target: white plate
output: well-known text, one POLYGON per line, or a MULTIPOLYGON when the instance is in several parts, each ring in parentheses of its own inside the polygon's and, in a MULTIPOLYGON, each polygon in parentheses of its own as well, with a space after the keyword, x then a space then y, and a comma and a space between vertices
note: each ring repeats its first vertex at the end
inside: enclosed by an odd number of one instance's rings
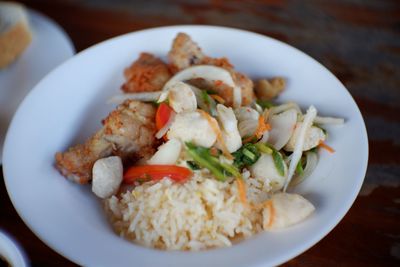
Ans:
POLYGON ((32 41, 28 47, 17 60, 5 69, 0 69, 0 165, 2 160, 3 143, 8 126, 18 106, 24 97, 48 72, 73 55, 75 51, 73 46, 69 38, 61 28, 53 21, 47 17, 33 10, 28 10, 29 21, 33 36, 32 41))
POLYGON ((26 256, 25 253, 17 241, 16 241, 8 234, 3 231, 0 230, 0 256, 13 266, 23 267, 30 266, 29 261, 26 256))
POLYGON ((340 221, 352 204, 362 184, 366 172, 368 149, 366 129, 358 107, 344 86, 323 66, 305 54, 279 41, 253 33, 234 29, 208 26, 176 26, 146 30, 117 37, 99 44, 80 53, 53 71, 37 85, 20 106, 12 122, 7 135, 4 153, 4 171, 7 189, 15 207, 25 222, 42 240, 59 253, 81 265, 102 266, 230 266, 244 266, 277 265, 298 255, 319 241, 340 221), (315 205, 317 211, 305 222, 283 231, 272 233, 262 233, 233 247, 199 252, 167 252, 150 249, 129 243, 114 234, 101 209, 99 202, 91 192, 89 186, 81 186, 69 182, 60 175, 53 166, 55 152, 64 150, 71 145, 82 141, 100 127, 100 121, 114 107, 104 104, 109 97, 117 93, 123 81, 122 71, 144 50, 160 56, 166 55, 177 32, 185 32, 191 35, 210 56, 227 56, 237 68, 255 78, 278 75, 288 77, 288 88, 278 101, 294 100, 304 107, 314 103, 322 115, 332 115, 346 118, 345 126, 329 128, 329 144, 337 150, 334 154, 322 152, 320 162, 312 176, 296 189, 315 205))

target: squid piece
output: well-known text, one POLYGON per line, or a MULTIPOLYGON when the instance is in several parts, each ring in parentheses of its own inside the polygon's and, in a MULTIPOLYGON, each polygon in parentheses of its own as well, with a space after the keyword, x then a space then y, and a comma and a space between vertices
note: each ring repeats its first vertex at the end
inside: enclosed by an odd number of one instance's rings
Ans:
POLYGON ((168 66, 162 61, 158 58, 151 54, 147 53, 141 53, 138 59, 129 67, 124 70, 125 82, 121 88, 124 92, 128 93, 141 92, 147 92, 160 91, 166 82, 170 79, 171 75, 169 71, 168 66))
POLYGON ((275 165, 273 158, 270 154, 264 154, 263 152, 259 159, 250 167, 250 171, 252 176, 263 181, 268 184, 273 192, 275 192, 283 188, 286 178, 287 171, 287 167, 285 163, 283 164, 284 168, 284 176, 280 175, 275 165))
POLYGON ((237 109, 235 109, 235 114, 237 118, 238 122, 238 127, 240 134, 242 138, 246 137, 253 136, 258 127, 258 122, 260 114, 254 109, 249 107, 241 107, 237 109))
POLYGON ((271 199, 265 202, 263 210, 263 229, 269 231, 280 230, 295 224, 299 223, 312 214, 315 208, 310 202, 300 195, 296 194, 282 193, 278 193, 273 195, 271 199))
POLYGON ((197 145, 207 147, 211 147, 216 141, 217 137, 209 123, 199 112, 195 111, 191 112, 178 113, 175 117, 175 119, 170 128, 167 134, 168 139, 176 138, 184 142, 192 142, 197 145))
POLYGON ((117 107, 117 109, 111 112, 107 118, 103 120, 103 127, 83 144, 79 144, 70 148, 65 152, 60 152, 55 155, 55 164, 60 173, 72 181, 82 184, 88 183, 92 178, 92 167, 96 160, 113 155, 119 156, 126 161, 136 160, 138 158, 147 157, 154 152, 156 126, 154 122, 156 108, 152 105, 133 100, 128 100, 117 107))
POLYGON ((176 113, 185 112, 195 111, 197 108, 197 102, 196 97, 193 91, 190 86, 182 82, 177 82, 172 85, 168 91, 168 97, 169 103, 172 108, 176 113))
MULTIPOLYGON (((326 136, 322 129, 318 127, 314 126, 312 126, 307 130, 303 146, 303 151, 306 151, 318 146, 319 145, 321 141, 325 141, 326 137, 326 136)), ((294 148, 297 141, 302 123, 298 122, 295 127, 294 131, 285 147, 283 148, 287 151, 294 151, 294 148)))
POLYGON ((222 136, 229 152, 234 152, 242 146, 242 142, 240 134, 237 125, 238 123, 232 108, 225 107, 224 105, 218 104, 216 107, 217 111, 217 115, 218 121, 221 126, 221 130, 222 136))
POLYGON ((108 198, 117 193, 118 190, 123 179, 123 166, 121 158, 116 156, 110 156, 112 157, 102 158, 96 161, 94 164, 92 172, 93 176, 92 185, 92 190, 98 197, 103 198, 108 198))
POLYGON ((286 145, 293 134, 294 130, 297 120, 297 112, 293 107, 287 110, 275 115, 273 115, 268 119, 272 129, 269 136, 268 141, 276 150, 280 150, 286 145))

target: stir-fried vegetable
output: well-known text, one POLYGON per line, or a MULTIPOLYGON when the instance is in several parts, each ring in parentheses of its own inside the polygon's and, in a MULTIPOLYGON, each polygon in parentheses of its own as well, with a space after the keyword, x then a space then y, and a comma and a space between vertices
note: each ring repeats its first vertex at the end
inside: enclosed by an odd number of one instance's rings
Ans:
POLYGON ((208 91, 202 90, 201 93, 201 95, 204 105, 203 107, 199 107, 201 108, 205 110, 205 111, 209 113, 214 117, 217 115, 216 108, 216 103, 214 99, 206 92, 208 91))
POLYGON ((248 144, 243 145, 239 150, 233 153, 234 159, 234 165, 238 168, 240 169, 247 166, 250 166, 256 162, 260 156, 260 153, 255 144, 250 143, 246 143, 248 144))
POLYGON ((261 109, 270 108, 274 106, 271 101, 265 100, 258 100, 255 102, 263 108, 261 109))
POLYGON ((269 146, 266 144, 261 142, 257 142, 259 143, 254 144, 259 151, 267 154, 271 154, 273 153, 273 149, 269 146))
POLYGON ((188 161, 186 162, 189 168, 193 170, 199 170, 200 168, 200 166, 194 161, 188 161))
POLYGON ((302 175, 304 174, 303 163, 302 165, 302 160, 300 160, 297 165, 296 168, 296 174, 298 175, 302 175))
POLYGON ((168 104, 164 103, 161 103, 158 107, 156 114, 155 121, 156 119, 156 126, 157 130, 159 130, 167 123, 170 118, 170 117, 173 112, 172 108, 170 108, 168 104))
POLYGON ((186 144, 187 150, 189 154, 193 159, 195 163, 201 167, 206 168, 218 179, 216 180, 225 181, 229 177, 239 177, 240 175, 239 170, 234 166, 220 161, 218 158, 211 155, 210 149, 200 146, 196 146, 188 141, 186 144))
POLYGON ((296 175, 295 175, 290 183, 290 186, 294 186, 300 183, 305 179, 310 176, 316 167, 318 162, 318 156, 316 152, 308 151, 306 152, 305 153, 305 157, 302 157, 302 159, 299 163, 296 169, 296 175), (305 167, 303 169, 303 158, 305 163, 305 167))
POLYGON ((159 180, 167 177, 177 182, 183 181, 187 179, 191 176, 192 172, 187 168, 174 165, 144 165, 142 166, 133 166, 128 169, 124 175, 123 181, 126 183, 131 184, 135 182, 144 182, 154 180, 159 180))
POLYGON ((327 145, 327 144, 322 141, 320 141, 318 146, 325 149, 326 150, 331 153, 333 153, 336 151, 331 147, 327 145))
POLYGON ((287 177, 283 191, 285 192, 290 182, 295 171, 296 167, 298 163, 301 158, 307 130, 312 126, 313 121, 317 114, 317 110, 314 106, 310 106, 307 111, 300 129, 298 138, 296 141, 294 148, 294 152, 293 152, 291 161, 290 161, 288 173, 287 177))
POLYGON ((283 176, 285 172, 284 163, 282 156, 278 151, 274 150, 273 151, 272 155, 274 162, 275 166, 278 172, 281 176, 283 176))

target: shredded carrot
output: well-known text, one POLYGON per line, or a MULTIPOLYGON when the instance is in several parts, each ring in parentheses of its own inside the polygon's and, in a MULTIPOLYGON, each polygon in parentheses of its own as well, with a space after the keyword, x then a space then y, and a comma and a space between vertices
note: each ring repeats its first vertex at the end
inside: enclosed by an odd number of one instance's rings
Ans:
POLYGON ((225 102, 225 100, 220 96, 216 94, 211 94, 210 97, 211 97, 218 102, 222 104, 226 103, 225 102))
POLYGON ((255 137, 258 141, 259 138, 261 138, 265 131, 270 130, 271 128, 269 124, 264 122, 264 117, 260 115, 258 121, 258 126, 254 134, 255 135, 250 136, 243 140, 243 143, 247 143, 254 139, 255 137))
POLYGON ((213 156, 218 156, 218 152, 217 148, 213 147, 211 147, 210 150, 210 154, 213 156))
POLYGON ((273 206, 272 200, 269 200, 265 202, 264 205, 265 208, 269 208, 268 209, 270 213, 269 222, 268 220, 267 228, 270 228, 272 225, 274 221, 275 214, 275 210, 273 206))
POLYGON ((336 152, 335 151, 332 147, 329 146, 321 140, 319 143, 319 147, 323 148, 329 152, 332 153, 336 152))
POLYGON ((213 130, 217 137, 217 139, 221 147, 223 153, 227 159, 231 159, 232 160, 234 158, 227 148, 226 144, 222 136, 222 134, 217 121, 206 112, 202 110, 198 109, 198 112, 206 118, 213 130))
POLYGON ((238 178, 236 179, 237 185, 237 186, 239 194, 239 199, 240 199, 242 203, 246 205, 247 204, 246 191, 244 182, 242 178, 238 178))
POLYGON ((220 80, 217 80, 214 82, 216 86, 219 86, 223 84, 224 83, 220 80))

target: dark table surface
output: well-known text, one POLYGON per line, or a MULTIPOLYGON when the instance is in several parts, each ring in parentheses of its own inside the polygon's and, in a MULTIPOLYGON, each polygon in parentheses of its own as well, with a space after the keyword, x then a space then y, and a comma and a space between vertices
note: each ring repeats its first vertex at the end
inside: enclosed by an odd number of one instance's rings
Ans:
MULTIPOLYGON (((370 154, 368 170, 363 187, 353 206, 338 226, 321 241, 304 253, 288 262, 283 266, 400 266, 400 144, 399 140, 400 134, 400 1, 373 0, 369 1, 346 0, 332 1, 291 1, 287 0, 247 1, 153 1, 143 0, 139 1, 71 0, 57 1, 46 0, 42 1, 23 1, 29 7, 40 11, 53 19, 63 27, 71 38, 78 52, 92 45, 112 37, 129 32, 158 26, 182 24, 207 24, 229 26, 253 31, 276 38, 302 50, 323 64, 343 82, 355 99, 361 110, 365 120, 369 137, 370 154)), ((74 264, 56 253, 39 240, 25 225, 17 214, 10 201, 2 179, 0 179, 0 227, 14 236, 24 248, 33 266, 74 266, 74 264)))

